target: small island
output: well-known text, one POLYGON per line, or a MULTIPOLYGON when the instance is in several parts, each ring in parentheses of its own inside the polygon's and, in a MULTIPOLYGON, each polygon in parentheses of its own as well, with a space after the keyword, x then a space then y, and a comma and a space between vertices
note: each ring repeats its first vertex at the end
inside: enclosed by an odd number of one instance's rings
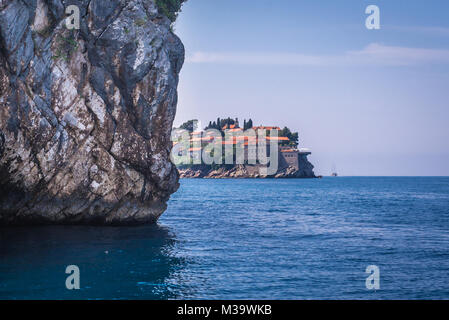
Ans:
POLYGON ((228 178, 315 178, 314 167, 307 158, 312 152, 308 149, 299 147, 299 134, 286 127, 282 129, 278 126, 254 126, 252 120, 244 120, 243 127, 240 127, 239 120, 228 117, 224 119, 219 118, 215 121, 210 121, 207 127, 202 130, 198 130, 198 120, 190 120, 184 123, 178 128, 174 128, 172 156, 177 157, 179 161, 174 161, 177 167, 181 178, 207 178, 211 179, 228 178), (271 164, 276 167, 270 171, 263 170, 271 164), (214 161, 208 161, 211 157, 214 161))

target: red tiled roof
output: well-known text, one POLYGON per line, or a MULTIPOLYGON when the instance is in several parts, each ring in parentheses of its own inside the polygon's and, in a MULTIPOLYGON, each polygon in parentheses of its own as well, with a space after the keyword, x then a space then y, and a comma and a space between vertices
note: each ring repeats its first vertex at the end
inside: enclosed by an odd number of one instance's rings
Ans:
POLYGON ((235 129, 236 127, 236 125, 234 124, 230 124, 232 125, 226 125, 222 128, 223 130, 230 129, 235 129))
POLYGON ((286 141, 290 141, 288 137, 269 137, 269 136, 265 138, 268 140, 273 140, 286 141))
POLYGON ((259 127, 254 127, 251 129, 258 130, 282 130, 278 127, 276 126, 257 126, 259 127))

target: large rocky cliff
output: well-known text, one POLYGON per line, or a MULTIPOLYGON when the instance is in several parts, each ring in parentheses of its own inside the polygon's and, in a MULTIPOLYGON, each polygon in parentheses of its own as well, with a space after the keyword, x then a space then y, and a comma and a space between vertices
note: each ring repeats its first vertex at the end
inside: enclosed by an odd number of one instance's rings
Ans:
POLYGON ((178 173, 169 159, 171 130, 176 110, 178 76, 184 60, 184 49, 182 43, 171 31, 171 22, 153 0, 0 0, 0 224, 36 223, 99 224, 128 224, 154 222, 165 211, 167 199, 178 187, 178 173), (66 7, 76 5, 80 10, 80 29, 69 30, 66 25, 66 7))

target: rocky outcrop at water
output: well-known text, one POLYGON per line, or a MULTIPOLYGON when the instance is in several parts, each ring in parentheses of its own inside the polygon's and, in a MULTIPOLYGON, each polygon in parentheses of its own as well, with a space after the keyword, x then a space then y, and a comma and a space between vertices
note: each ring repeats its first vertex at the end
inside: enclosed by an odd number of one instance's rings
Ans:
POLYGON ((171 31, 171 22, 152 0, 0 0, 0 224, 37 223, 92 224, 128 224, 154 222, 165 211, 167 199, 178 187, 178 174, 169 157, 171 147, 170 136, 176 109, 178 76, 184 60, 184 49, 182 43, 171 31), (67 5, 77 5, 80 10, 80 30, 68 30, 65 24, 65 10, 67 5))
POLYGON ((307 154, 299 154, 298 157, 299 167, 298 169, 294 167, 289 166, 285 168, 281 168, 278 172, 274 177, 277 178, 316 178, 314 171, 314 167, 312 163, 307 159, 307 154))
POLYGON ((291 166, 280 168, 276 174, 272 176, 261 175, 258 166, 250 165, 239 165, 217 168, 219 169, 213 169, 209 166, 201 165, 194 166, 190 168, 183 168, 179 169, 180 178, 203 178, 212 179, 235 178, 315 178, 314 170, 313 172, 314 167, 308 160, 306 155, 299 155, 299 169, 291 166))

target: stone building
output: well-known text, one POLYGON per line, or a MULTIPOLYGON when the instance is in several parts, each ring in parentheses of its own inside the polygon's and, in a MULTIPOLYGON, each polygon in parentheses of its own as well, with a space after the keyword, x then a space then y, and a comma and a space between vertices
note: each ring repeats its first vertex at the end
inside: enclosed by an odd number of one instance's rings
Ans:
POLYGON ((307 156, 311 154, 311 150, 303 148, 304 149, 297 149, 289 146, 283 147, 285 146, 281 146, 279 152, 280 150, 280 168, 292 167, 296 169, 297 170, 301 170, 300 166, 302 157, 307 156))

